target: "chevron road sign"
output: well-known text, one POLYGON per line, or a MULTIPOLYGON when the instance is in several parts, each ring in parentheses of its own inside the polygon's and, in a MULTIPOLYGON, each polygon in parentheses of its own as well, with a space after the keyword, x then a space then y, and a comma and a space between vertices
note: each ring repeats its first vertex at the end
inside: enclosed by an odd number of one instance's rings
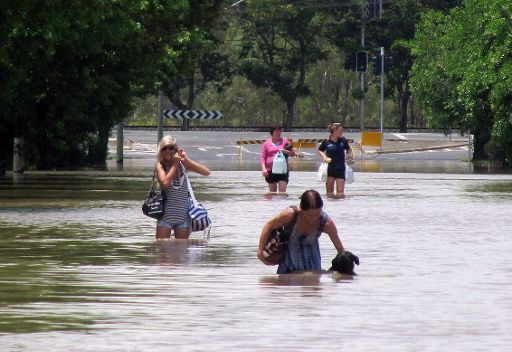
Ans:
POLYGON ((165 118, 178 119, 194 119, 205 120, 209 119, 216 120, 221 119, 223 116, 221 112, 219 111, 195 110, 165 110, 163 114, 165 118))

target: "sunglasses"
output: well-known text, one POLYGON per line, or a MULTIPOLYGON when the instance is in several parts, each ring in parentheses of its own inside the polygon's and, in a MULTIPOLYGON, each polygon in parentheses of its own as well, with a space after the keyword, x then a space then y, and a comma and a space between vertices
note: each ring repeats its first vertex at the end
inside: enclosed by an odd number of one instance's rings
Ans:
POLYGON ((163 151, 175 151, 176 149, 177 148, 173 147, 168 146, 161 149, 163 151))

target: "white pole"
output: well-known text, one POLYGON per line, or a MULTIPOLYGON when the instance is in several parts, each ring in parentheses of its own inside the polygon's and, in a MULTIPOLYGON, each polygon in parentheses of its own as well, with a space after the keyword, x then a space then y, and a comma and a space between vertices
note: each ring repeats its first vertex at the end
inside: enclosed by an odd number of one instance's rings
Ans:
POLYGON ((471 134, 471 130, 468 129, 468 153, 469 163, 472 159, 472 151, 471 134))
MULTIPOLYGON (((365 84, 364 86, 365 80, 365 72, 359 72, 360 84, 361 95, 360 100, 359 115, 360 113, 360 125, 361 133, 364 129, 364 125, 365 105, 365 90, 364 92, 365 84)), ((363 1, 361 12, 361 35, 360 42, 361 50, 365 51, 365 36, 366 14, 366 1, 363 1)))
POLYGON ((24 171, 25 165, 24 148, 25 150, 24 143, 24 137, 19 136, 21 137, 14 137, 13 146, 13 172, 16 173, 23 173, 24 171))
POLYGON ((159 90, 158 98, 157 115, 157 124, 158 128, 157 135, 157 145, 163 137, 163 103, 164 95, 163 90, 159 90))
POLYGON ((384 47, 380 48, 381 59, 380 66, 381 64, 380 81, 380 93, 381 97, 380 108, 380 132, 383 133, 383 129, 384 109, 384 47))

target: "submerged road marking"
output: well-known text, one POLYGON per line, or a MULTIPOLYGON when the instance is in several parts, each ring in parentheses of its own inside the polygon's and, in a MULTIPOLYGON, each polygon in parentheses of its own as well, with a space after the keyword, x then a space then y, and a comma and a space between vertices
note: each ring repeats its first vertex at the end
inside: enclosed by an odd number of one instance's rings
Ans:
POLYGON ((403 140, 405 141, 409 139, 401 134, 397 133, 392 133, 392 135, 399 139, 403 140))

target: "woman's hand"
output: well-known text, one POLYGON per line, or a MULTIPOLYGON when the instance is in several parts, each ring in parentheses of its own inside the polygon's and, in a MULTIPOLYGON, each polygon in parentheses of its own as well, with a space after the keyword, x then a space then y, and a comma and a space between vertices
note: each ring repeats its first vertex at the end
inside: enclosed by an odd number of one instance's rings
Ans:
POLYGON ((263 255, 262 250, 258 249, 257 254, 258 259, 266 265, 271 266, 276 264, 267 261, 263 255))
POLYGON ((177 152, 177 156, 178 154, 181 160, 182 161, 188 158, 187 152, 183 148, 179 148, 177 152))

